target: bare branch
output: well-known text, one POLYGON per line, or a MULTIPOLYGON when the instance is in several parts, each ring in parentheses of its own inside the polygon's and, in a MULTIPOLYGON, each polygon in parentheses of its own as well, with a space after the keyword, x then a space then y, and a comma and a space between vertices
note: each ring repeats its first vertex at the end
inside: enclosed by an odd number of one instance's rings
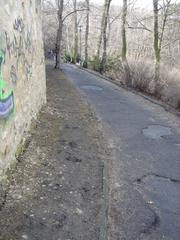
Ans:
POLYGON ((78 12, 83 11, 87 11, 89 9, 86 8, 84 9, 77 9, 69 13, 63 18, 63 22, 70 16, 75 13, 78 12))

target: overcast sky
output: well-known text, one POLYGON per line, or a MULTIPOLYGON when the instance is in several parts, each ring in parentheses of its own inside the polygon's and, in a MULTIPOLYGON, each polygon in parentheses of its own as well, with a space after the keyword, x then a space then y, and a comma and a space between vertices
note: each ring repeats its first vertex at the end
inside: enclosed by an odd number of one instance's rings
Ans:
MULTIPOLYGON (((137 0, 136 6, 139 7, 145 8, 148 9, 152 9, 152 0, 137 0)), ((112 4, 118 5, 122 5, 122 0, 112 0, 112 4)), ((104 2, 104 0, 91 0, 91 1, 99 4, 103 4, 104 2)))
MULTIPOLYGON (((138 7, 144 8, 150 10, 154 9, 153 8, 153 1, 151 0, 133 0, 136 2, 135 6, 138 7)), ((122 5, 123 0, 112 0, 112 4, 117 5, 122 5)), ((90 1, 96 3, 100 4, 103 4, 104 2, 104 0, 92 0, 90 1)), ((180 2, 180 0, 176 1, 178 0, 172 0, 172 2, 180 2)))

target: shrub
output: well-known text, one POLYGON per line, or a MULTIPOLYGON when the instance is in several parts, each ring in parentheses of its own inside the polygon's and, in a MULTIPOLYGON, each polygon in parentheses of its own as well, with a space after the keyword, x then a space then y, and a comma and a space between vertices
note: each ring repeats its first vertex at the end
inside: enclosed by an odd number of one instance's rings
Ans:
POLYGON ((72 60, 71 54, 67 53, 65 53, 64 60, 65 58, 65 62, 71 62, 72 60))
POLYGON ((83 63, 83 67, 86 68, 88 68, 88 64, 87 61, 84 61, 83 63))
POLYGON ((140 60, 136 61, 132 59, 130 59, 129 64, 131 73, 132 83, 132 87, 142 92, 144 92, 148 94, 153 94, 154 90, 154 66, 153 62, 145 60, 141 61, 140 60))
POLYGON ((180 109, 180 74, 179 70, 175 68, 171 69, 166 68, 164 67, 161 72, 161 77, 165 83, 165 86, 163 90, 162 91, 162 100, 166 102, 170 105, 174 107, 175 108, 180 109))
POLYGON ((118 81, 125 84, 124 80, 124 76, 123 71, 122 64, 120 60, 121 59, 116 58, 116 62, 115 60, 113 66, 109 67, 106 73, 107 76, 115 80, 119 80, 118 81))
MULTIPOLYGON (((175 108, 180 109, 180 72, 179 70, 175 68, 171 69, 165 65, 162 64, 160 68, 160 77, 158 85, 159 90, 158 95, 159 96, 155 96, 155 88, 156 88, 154 80, 154 62, 149 60, 144 60, 146 59, 139 60, 129 59, 128 63, 129 63, 130 70, 132 83, 132 87, 137 90, 145 93, 159 98, 162 100, 175 108)), ((113 65, 108 69, 110 69, 107 74, 108 76, 109 77, 113 79, 121 82, 121 83, 126 85, 121 61, 120 60, 116 60, 113 65)))
POLYGON ((76 62, 79 63, 80 63, 82 59, 81 58, 80 54, 77 54, 76 62))
POLYGON ((117 68, 117 64, 119 67, 121 64, 120 59, 119 61, 120 57, 121 56, 115 55, 117 56, 109 56, 107 59, 107 63, 106 70, 108 71, 112 71, 116 65, 117 68))
POLYGON ((93 56, 93 57, 89 62, 89 64, 90 68, 96 71, 100 71, 100 58, 99 60, 98 56, 93 56))
POLYGON ((65 62, 69 62, 73 64, 74 64, 81 61, 80 55, 78 54, 75 60, 75 56, 68 53, 65 53, 64 60, 65 58, 65 62))

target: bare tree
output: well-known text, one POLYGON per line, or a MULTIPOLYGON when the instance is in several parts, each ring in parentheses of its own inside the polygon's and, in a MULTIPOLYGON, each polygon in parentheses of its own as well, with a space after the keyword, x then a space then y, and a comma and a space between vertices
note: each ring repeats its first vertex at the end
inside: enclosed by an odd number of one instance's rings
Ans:
POLYGON ((73 0, 73 4, 74 18, 74 55, 73 53, 74 57, 74 63, 78 62, 77 61, 78 55, 78 26, 77 11, 77 0, 73 0))
POLYGON ((158 16, 159 12, 158 7, 158 3, 159 1, 157 0, 153 0, 153 4, 154 20, 154 45, 155 61, 155 74, 154 78, 155 80, 156 90, 157 92, 157 87, 159 80, 160 61, 160 56, 159 39, 159 20, 158 16))
POLYGON ((105 0, 104 9, 103 8, 103 13, 101 21, 101 29, 98 42, 97 49, 97 58, 100 59, 100 54, 102 42, 103 34, 103 29, 105 17, 105 12, 106 4, 106 0, 105 0))
POLYGON ((154 78, 155 82, 155 93, 158 97, 160 85, 160 70, 161 52, 163 39, 166 25, 168 16, 168 12, 171 2, 171 0, 164 0, 163 2, 163 6, 159 6, 159 0, 153 0, 153 4, 154 20, 154 44, 155 62, 155 74, 154 78), (160 10, 162 11, 163 15, 161 31, 160 32, 159 25, 159 14, 160 10))
POLYGON ((56 41, 56 48, 55 46, 56 54, 56 61, 55 68, 60 69, 61 55, 61 45, 62 39, 63 23, 63 14, 64 0, 57 0, 58 10, 58 27, 56 41))
POLYGON ((85 40, 85 60, 84 67, 86 67, 87 69, 88 65, 88 48, 89 32, 89 18, 90 4, 89 0, 86 0, 86 9, 87 7, 86 14, 86 25, 85 40))
MULTIPOLYGON (((128 5, 127 8, 128 12, 125 23, 125 29, 119 27, 122 23, 122 8, 120 7, 111 6, 108 19, 109 23, 106 34, 107 36, 107 42, 106 46, 107 50, 107 56, 109 56, 111 60, 110 65, 112 69, 120 64, 118 60, 120 53, 123 57, 122 48, 124 42, 128 41, 128 57, 126 57, 129 66, 135 66, 137 60, 146 63, 149 61, 154 61, 154 67, 156 60, 160 61, 159 65, 163 64, 167 64, 171 66, 178 67, 180 62, 179 58, 180 50, 180 4, 173 0, 171 0, 171 5, 169 0, 158 0, 158 34, 156 38, 158 42, 157 46, 156 57, 155 55, 154 44, 152 44, 154 38, 154 14, 150 10, 138 8, 131 4, 132 1, 127 0, 128 5), (125 41, 122 41, 124 36, 121 32, 125 31, 125 41)), ((78 25, 85 25, 85 30, 82 35, 82 46, 84 49, 83 53, 86 60, 86 51, 90 60, 89 62, 89 66, 97 70, 99 69, 99 60, 93 56, 97 56, 97 47, 101 34, 101 41, 99 53, 100 54, 99 58, 101 59, 104 42, 103 35, 104 17, 101 16, 105 13, 105 4, 102 6, 91 3, 90 7, 92 11, 87 11, 87 5, 86 0, 81 1, 77 1, 77 6, 75 12, 74 9, 73 0, 64 0, 63 19, 63 34, 61 46, 61 54, 66 50, 70 57, 74 57, 74 47, 75 30, 74 17, 76 11, 77 15, 77 23, 76 31, 79 39, 78 29, 78 25), (87 12, 89 15, 89 23, 88 38, 86 38, 87 22, 87 12)), ((44 4, 43 12, 44 12, 43 24, 45 47, 46 52, 55 47, 57 40, 57 30, 59 25, 58 18, 58 11, 57 2, 61 0, 46 0, 44 4)), ((151 75, 158 76, 153 70, 151 75)), ((79 42, 78 40, 78 44, 77 54, 78 56, 79 42)), ((130 72, 133 80, 133 72, 130 72)), ((156 77, 157 82, 161 80, 156 77)), ((126 46, 126 56, 127 54, 127 44, 126 46)), ((122 65, 118 67, 121 69, 122 65)))
POLYGON ((126 30, 127 13, 127 0, 123 0, 123 4, 122 19, 122 30, 121 28, 122 34, 121 32, 122 36, 122 64, 124 73, 125 81, 128 86, 131 86, 132 85, 131 81, 130 70, 127 59, 127 47, 126 30))
POLYGON ((104 72, 106 70, 107 58, 107 31, 108 21, 110 6, 112 0, 105 0, 104 11, 104 15, 103 13, 104 20, 101 22, 103 23, 102 27, 102 31, 103 47, 103 53, 101 62, 100 67, 100 72, 104 72))

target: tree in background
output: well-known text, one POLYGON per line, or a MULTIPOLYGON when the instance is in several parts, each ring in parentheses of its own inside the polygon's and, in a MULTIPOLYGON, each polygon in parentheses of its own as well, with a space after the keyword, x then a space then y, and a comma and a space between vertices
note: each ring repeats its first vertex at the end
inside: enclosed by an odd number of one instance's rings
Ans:
POLYGON ((73 4, 74 18, 74 54, 73 52, 74 63, 76 63, 78 58, 78 20, 77 16, 78 18, 77 13, 77 0, 73 0, 73 4))
POLYGON ((122 51, 121 55, 122 59, 122 65, 124 73, 124 78, 126 79, 124 79, 127 85, 130 86, 132 85, 131 81, 131 77, 130 70, 127 59, 127 43, 126 32, 127 16, 127 8, 128 8, 127 4, 127 0, 123 0, 123 4, 122 19, 122 27, 121 31, 122 39, 122 51))
POLYGON ((87 7, 86 14, 86 25, 85 40, 85 58, 84 67, 86 67, 87 69, 88 65, 88 47, 89 41, 88 43, 89 37, 89 23, 90 19, 89 18, 90 4, 89 0, 86 0, 86 9, 87 7))
POLYGON ((56 61, 56 67, 60 68, 60 54, 65 56, 66 62, 77 62, 79 46, 79 37, 78 26, 82 26, 83 31, 81 37, 82 57, 85 61, 84 66, 95 70, 105 72, 110 77, 148 94, 153 94, 169 103, 173 102, 174 107, 179 108, 180 104, 179 90, 180 88, 179 78, 180 50, 180 0, 152 0, 152 10, 138 7, 135 0, 123 0, 123 6, 118 7, 111 5, 111 0, 105 0, 103 5, 85 0, 43 0, 43 10, 44 16, 43 21, 44 41, 46 56, 51 55, 47 53, 56 47, 57 52, 56 61))
POLYGON ((56 56, 56 60, 55 67, 56 69, 60 69, 61 57, 61 44, 62 40, 63 24, 63 14, 64 0, 59 0, 57 1, 58 11, 58 27, 56 41, 55 52, 56 56))
POLYGON ((100 59, 100 55, 102 42, 103 30, 104 23, 105 17, 105 12, 106 4, 106 0, 105 1, 105 2, 103 10, 103 14, 101 20, 101 30, 99 36, 97 48, 97 58, 100 59))
POLYGON ((163 5, 161 7, 159 4, 159 0, 153 0, 153 4, 154 20, 154 44, 155 62, 155 72, 154 76, 155 84, 155 95, 157 96, 159 95, 159 91, 161 87, 160 84, 160 67, 161 57, 162 43, 164 39, 164 34, 166 25, 168 18, 169 15, 170 17, 169 10, 171 4, 171 0, 167 0, 163 1, 163 5), (160 10, 162 13, 162 25, 160 30, 159 23, 159 18, 160 10))
MULTIPOLYGON (((101 29, 102 29, 100 35, 101 33, 100 38, 102 38, 103 42, 103 52, 102 59, 100 65, 100 72, 105 72, 107 63, 107 39, 108 41, 107 35, 107 31, 108 21, 110 6, 112 0, 105 0, 104 8, 104 12, 103 17, 101 29)), ((100 53, 100 49, 98 49, 98 54, 100 53)))

